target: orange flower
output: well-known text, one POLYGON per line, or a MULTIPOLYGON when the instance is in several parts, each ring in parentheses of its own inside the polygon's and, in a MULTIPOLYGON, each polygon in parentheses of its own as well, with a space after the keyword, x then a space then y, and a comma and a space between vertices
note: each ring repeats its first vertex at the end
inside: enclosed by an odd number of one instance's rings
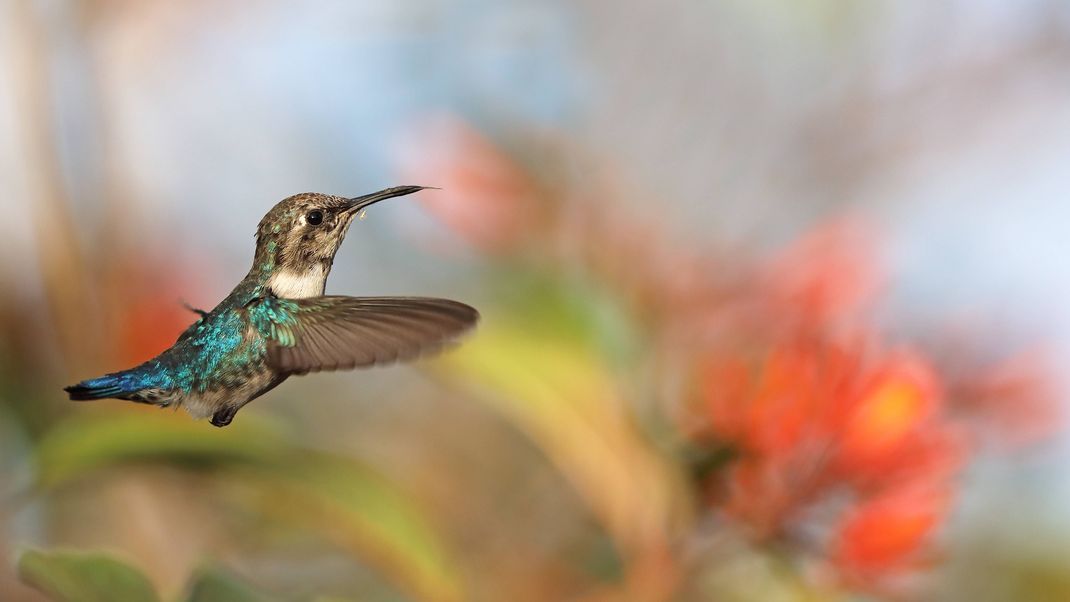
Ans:
POLYGON ((829 555, 839 567, 858 579, 875 580, 906 567, 902 560, 922 554, 929 535, 944 516, 950 480, 962 466, 966 450, 964 438, 946 417, 936 375, 919 355, 906 351, 881 355, 865 344, 838 344, 823 339, 804 342, 775 342, 753 369, 738 356, 708 360, 705 387, 709 421, 706 435, 737 448, 741 458, 713 479, 723 478, 725 497, 718 505, 727 516, 746 525, 757 539, 786 535, 812 518, 811 508, 842 505, 844 498, 853 499, 834 530, 837 534, 829 555))
POLYGON ((709 427, 716 438, 738 445, 747 452, 764 455, 782 455, 794 453, 801 447, 819 443, 828 444, 841 435, 833 432, 842 430, 843 415, 850 410, 856 399, 854 391, 862 366, 861 351, 852 352, 840 345, 798 342, 774 344, 763 359, 750 363, 739 357, 719 357, 707 361, 705 373, 706 406, 710 417, 709 427))
POLYGON ((892 572, 914 568, 922 559, 926 544, 936 529, 946 517, 951 496, 947 489, 927 486, 909 486, 895 489, 862 502, 846 513, 835 530, 830 554, 835 564, 852 580, 869 581, 892 572))
POLYGON ((858 397, 851 401, 851 406, 846 413, 843 431, 839 439, 838 459, 847 468, 864 469, 868 466, 877 465, 897 454, 913 434, 928 427, 939 405, 935 374, 919 356, 903 352, 887 359, 869 376, 858 397))

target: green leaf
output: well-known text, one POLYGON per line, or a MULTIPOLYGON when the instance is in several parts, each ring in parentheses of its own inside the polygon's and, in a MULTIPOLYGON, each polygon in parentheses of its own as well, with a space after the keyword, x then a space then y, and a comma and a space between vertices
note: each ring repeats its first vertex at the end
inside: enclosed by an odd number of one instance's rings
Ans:
POLYGON ((63 551, 48 552, 29 550, 21 554, 17 563, 18 574, 22 581, 42 592, 56 602, 113 602, 119 600, 126 602, 155 602, 159 599, 151 583, 140 571, 106 554, 63 551))
POLYGON ((238 462, 260 462, 278 457, 281 450, 291 445, 281 432, 253 419, 244 420, 225 429, 213 428, 202 422, 191 421, 187 416, 158 412, 111 411, 81 414, 52 429, 38 445, 36 456, 36 475, 38 487, 51 488, 92 470, 127 461, 163 460, 195 466, 215 465, 238 462))
POLYGON ((195 574, 190 586, 187 602, 267 602, 276 599, 256 591, 241 581, 230 575, 217 569, 204 569, 195 574))
POLYGON ((391 482, 373 469, 358 462, 325 454, 309 452, 296 457, 291 462, 270 467, 249 467, 236 471, 232 478, 255 485, 251 492, 260 497, 250 504, 276 519, 300 528, 317 531, 323 536, 377 566, 403 591, 421 600, 450 601, 464 599, 459 573, 433 527, 418 506, 391 482))

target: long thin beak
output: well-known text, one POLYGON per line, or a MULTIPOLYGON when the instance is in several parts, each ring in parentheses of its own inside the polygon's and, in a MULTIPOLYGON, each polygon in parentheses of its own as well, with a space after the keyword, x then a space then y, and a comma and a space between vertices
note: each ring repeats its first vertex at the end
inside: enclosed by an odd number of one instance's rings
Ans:
POLYGON ((349 199, 349 203, 344 210, 345 213, 355 213, 360 211, 373 204, 386 199, 411 194, 429 188, 421 186, 397 186, 369 194, 349 199))

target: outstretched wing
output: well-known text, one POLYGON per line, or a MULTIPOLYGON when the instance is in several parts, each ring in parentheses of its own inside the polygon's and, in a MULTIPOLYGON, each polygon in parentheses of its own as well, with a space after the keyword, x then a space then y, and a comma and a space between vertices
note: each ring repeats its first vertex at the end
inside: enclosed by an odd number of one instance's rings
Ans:
POLYGON ((247 307, 253 325, 267 340, 267 356, 269 365, 282 374, 305 374, 309 372, 342 370, 408 360, 436 351, 474 326, 480 317, 475 309, 462 303, 443 299, 412 297, 369 297, 326 296, 306 299, 263 298, 247 307))

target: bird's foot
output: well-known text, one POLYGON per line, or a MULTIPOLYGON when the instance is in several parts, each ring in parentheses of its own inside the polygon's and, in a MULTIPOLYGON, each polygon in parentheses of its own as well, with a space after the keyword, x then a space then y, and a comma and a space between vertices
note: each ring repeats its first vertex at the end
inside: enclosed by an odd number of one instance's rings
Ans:
POLYGON ((238 408, 225 408, 218 411, 211 418, 210 422, 213 426, 220 427, 224 427, 230 424, 238 410, 238 408))

